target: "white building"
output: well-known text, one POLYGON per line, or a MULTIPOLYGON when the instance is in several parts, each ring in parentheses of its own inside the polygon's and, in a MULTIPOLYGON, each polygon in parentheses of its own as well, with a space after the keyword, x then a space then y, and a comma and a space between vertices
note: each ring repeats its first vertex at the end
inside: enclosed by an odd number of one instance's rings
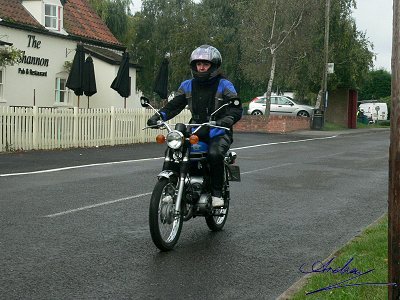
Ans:
POLYGON ((109 87, 117 74, 120 62, 125 48, 113 35, 104 23, 91 7, 87 0, 0 0, 0 47, 7 48, 12 44, 14 48, 24 51, 24 55, 17 65, 0 68, 0 106, 28 106, 51 107, 71 107, 78 106, 82 108, 88 107, 88 97, 83 95, 78 98, 73 91, 66 88, 65 84, 69 74, 64 65, 68 62, 72 62, 75 54, 75 50, 79 42, 83 42, 86 58, 89 54, 93 59, 96 79, 97 93, 90 97, 90 108, 101 108, 113 106, 130 108, 139 107, 140 92, 136 88, 137 65, 131 63, 129 74, 131 78, 131 96, 125 100, 114 90, 109 87))

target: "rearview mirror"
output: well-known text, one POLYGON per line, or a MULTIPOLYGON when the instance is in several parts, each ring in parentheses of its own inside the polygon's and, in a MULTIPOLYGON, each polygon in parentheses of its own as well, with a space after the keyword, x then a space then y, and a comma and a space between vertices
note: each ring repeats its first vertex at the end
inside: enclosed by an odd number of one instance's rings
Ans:
POLYGON ((141 96, 140 99, 141 106, 145 108, 149 106, 150 102, 150 101, 147 97, 143 96, 141 96))
POLYGON ((239 106, 240 104, 240 103, 239 99, 234 99, 230 101, 230 104, 235 106, 239 106))
POLYGON ((229 105, 238 106, 240 105, 240 103, 239 99, 232 99, 230 100, 226 103, 221 106, 217 109, 211 114, 211 117, 215 115, 218 111, 225 107, 229 105))

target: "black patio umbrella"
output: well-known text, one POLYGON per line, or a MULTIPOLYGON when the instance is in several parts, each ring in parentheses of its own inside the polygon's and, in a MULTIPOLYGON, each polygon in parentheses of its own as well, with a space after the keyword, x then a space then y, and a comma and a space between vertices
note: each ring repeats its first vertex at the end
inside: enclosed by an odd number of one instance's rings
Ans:
POLYGON ((154 84, 154 92, 158 94, 161 98, 162 99, 167 99, 168 95, 168 66, 169 64, 168 55, 166 55, 163 60, 162 62, 154 84))
POLYGON ((88 109, 89 107, 89 97, 97 93, 96 83, 95 76, 93 61, 92 57, 88 56, 84 64, 83 73, 83 90, 84 94, 88 97, 88 109))
POLYGON ((124 52, 118 71, 116 78, 112 81, 111 88, 117 91, 121 97, 124 97, 124 108, 126 108, 126 98, 130 96, 131 94, 131 79, 129 75, 129 54, 128 52, 124 52))
POLYGON ((83 46, 80 42, 77 46, 76 51, 71 68, 67 81, 66 86, 70 89, 74 91, 75 95, 79 96, 78 97, 78 108, 79 106, 79 97, 84 94, 83 93, 83 70, 85 58, 84 50, 83 46))

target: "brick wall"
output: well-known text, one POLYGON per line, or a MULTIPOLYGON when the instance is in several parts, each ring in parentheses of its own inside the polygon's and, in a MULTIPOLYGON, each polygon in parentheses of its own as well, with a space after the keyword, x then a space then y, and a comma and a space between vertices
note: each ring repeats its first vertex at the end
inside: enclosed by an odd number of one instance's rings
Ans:
POLYGON ((279 133, 284 133, 299 130, 306 130, 310 129, 310 118, 276 115, 271 115, 269 118, 263 115, 260 116, 244 115, 240 121, 234 125, 234 132, 256 132, 279 133))

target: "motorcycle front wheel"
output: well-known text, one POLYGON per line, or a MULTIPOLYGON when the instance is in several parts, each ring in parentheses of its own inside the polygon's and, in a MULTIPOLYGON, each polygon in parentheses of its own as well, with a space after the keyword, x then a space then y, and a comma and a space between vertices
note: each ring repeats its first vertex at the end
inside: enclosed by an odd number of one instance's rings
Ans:
POLYGON ((175 215, 175 208, 176 198, 175 200, 176 183, 173 182, 165 178, 161 178, 155 186, 150 200, 149 217, 150 233, 154 243, 161 251, 167 251, 172 250, 179 238, 181 232, 183 219, 181 209, 179 215, 175 215))

